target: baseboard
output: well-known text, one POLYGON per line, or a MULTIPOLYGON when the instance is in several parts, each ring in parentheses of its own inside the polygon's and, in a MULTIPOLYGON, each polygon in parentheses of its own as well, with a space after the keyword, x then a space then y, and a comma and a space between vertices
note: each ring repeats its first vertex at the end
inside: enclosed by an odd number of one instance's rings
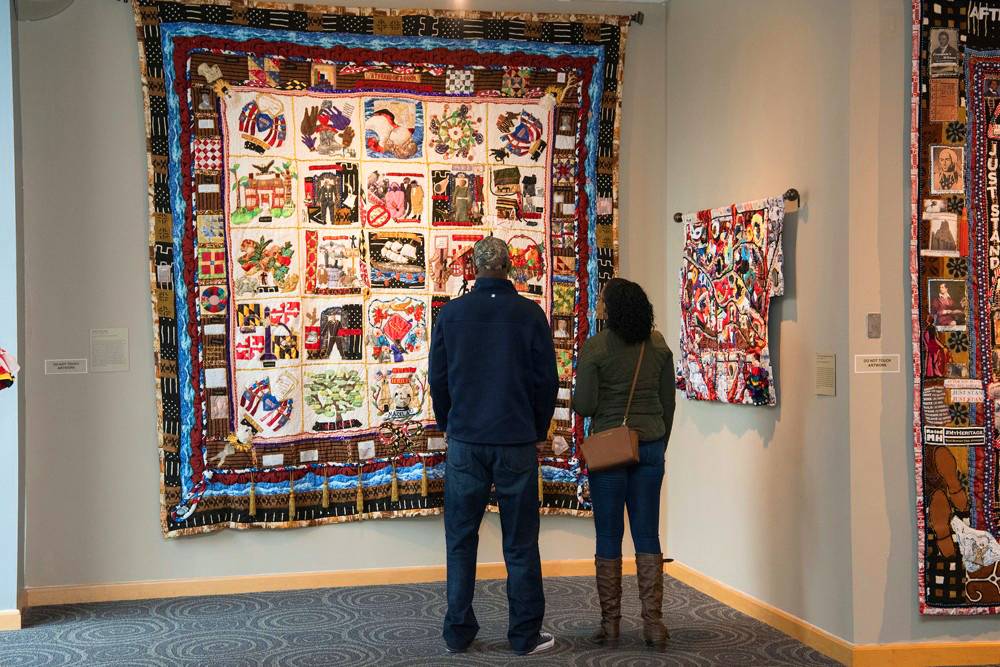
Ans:
POLYGON ((955 667, 963 665, 983 665, 997 663, 1000 659, 1000 642, 935 642, 929 643, 884 644, 880 645, 855 645, 852 667, 955 667))
POLYGON ((791 614, 718 581, 676 561, 666 566, 666 571, 669 575, 711 597, 796 639, 806 645, 846 665, 851 665, 854 645, 850 642, 834 635, 791 614))
MULTIPOLYGON (((148 581, 86 585, 29 587, 24 590, 24 606, 29 607, 50 605, 228 594, 353 586, 438 582, 445 580, 445 566, 386 568, 207 578, 148 581)), ((593 559, 543 561, 543 575, 549 577, 594 575, 593 559)), ((481 579, 498 579, 507 577, 504 563, 479 563, 476 576, 481 579)), ((627 559, 623 566, 625 572, 631 574, 635 572, 634 559, 627 559)))
POLYGON ((17 630, 21 629, 21 615, 20 611, 15 609, 16 610, 0 610, 0 631, 4 631, 17 630))
POLYGON ((886 644, 854 644, 756 598, 729 586, 678 562, 666 565, 666 572, 671 576, 713 598, 792 637, 831 658, 851 667, 952 667, 1000 663, 1000 642, 929 642, 886 644))

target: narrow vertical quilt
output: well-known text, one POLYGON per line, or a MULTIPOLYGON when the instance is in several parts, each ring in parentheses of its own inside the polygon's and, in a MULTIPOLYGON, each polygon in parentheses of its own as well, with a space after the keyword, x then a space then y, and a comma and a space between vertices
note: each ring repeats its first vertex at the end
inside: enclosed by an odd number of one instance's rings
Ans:
POLYGON ((922 614, 984 614, 1000 612, 1000 518, 998 511, 997 413, 1000 396, 1000 206, 997 180, 1000 140, 1000 2, 986 1, 913 1, 911 196, 912 211, 909 260, 911 273, 914 388, 913 423, 918 539, 918 587, 922 614))

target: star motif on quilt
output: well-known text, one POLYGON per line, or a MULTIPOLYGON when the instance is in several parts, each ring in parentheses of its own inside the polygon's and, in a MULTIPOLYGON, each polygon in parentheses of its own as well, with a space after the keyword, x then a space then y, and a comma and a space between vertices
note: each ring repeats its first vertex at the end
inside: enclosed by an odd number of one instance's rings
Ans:
POLYGON ((576 160, 570 157, 557 157, 553 159, 552 171, 555 185, 573 185, 576 177, 576 160))
POLYGON ((507 38, 507 32, 502 21, 490 19, 486 19, 484 22, 484 38, 490 40, 502 40, 507 38))
POLYGON ((964 332, 951 332, 948 337, 947 344, 948 348, 953 352, 960 353, 967 351, 969 348, 969 340, 968 335, 964 332))
POLYGON ((963 404, 953 403, 948 406, 949 416, 952 422, 957 425, 964 425, 968 423, 969 417, 969 409, 967 405, 963 404))
POLYGON ((438 22, 437 31, 437 36, 444 38, 458 39, 462 37, 463 27, 463 21, 460 19, 444 18, 440 18, 438 22))
POLYGON ((472 94, 474 91, 474 73, 472 70, 458 69, 449 69, 446 74, 446 79, 445 86, 447 94, 472 94))
POLYGON ((269 12, 263 9, 257 8, 247 8, 245 16, 245 20, 248 25, 256 27, 268 27, 268 20, 269 12))
POLYGON ((948 212, 957 214, 961 213, 964 208, 964 196, 960 195, 954 195, 946 198, 946 205, 948 212))
POLYGON ((530 70, 526 68, 508 68, 502 76, 500 91, 502 95, 510 97, 516 97, 522 95, 527 83, 528 76, 530 75, 530 70))
POLYGON ((165 22, 177 22, 186 20, 186 16, 183 5, 178 4, 176 5, 165 5, 160 8, 160 12, 161 20, 165 22))
POLYGON ((945 135, 948 141, 952 143, 960 143, 965 141, 966 133, 966 124, 959 121, 952 121, 946 126, 945 135))
POLYGON ((947 270, 952 277, 959 278, 963 278, 967 276, 968 272, 968 262, 967 258, 961 257, 952 257, 947 260, 947 270))

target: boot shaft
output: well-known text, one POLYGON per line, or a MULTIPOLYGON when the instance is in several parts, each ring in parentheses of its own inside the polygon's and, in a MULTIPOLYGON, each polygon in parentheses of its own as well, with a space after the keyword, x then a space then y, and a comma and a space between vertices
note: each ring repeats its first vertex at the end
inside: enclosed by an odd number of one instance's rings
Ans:
POLYGON ((596 585, 600 602, 601 612, 601 625, 591 638, 595 643, 606 646, 615 646, 618 642, 620 631, 622 583, 622 559, 603 559, 595 556, 596 585))
POLYGON ((663 555, 659 554, 636 554, 636 567, 638 584, 642 609, 643 633, 647 645, 663 648, 669 636, 667 629, 662 622, 663 574, 663 555))
POLYGON ((619 619, 621 615, 622 573, 622 559, 605 559, 595 557, 596 584, 602 611, 602 617, 606 619, 619 619))

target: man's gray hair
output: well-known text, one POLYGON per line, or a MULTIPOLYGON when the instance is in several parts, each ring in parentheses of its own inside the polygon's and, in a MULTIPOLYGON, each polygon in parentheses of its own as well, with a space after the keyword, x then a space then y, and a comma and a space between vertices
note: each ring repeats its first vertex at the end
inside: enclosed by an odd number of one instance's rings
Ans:
POLYGON ((509 264, 509 250, 506 242, 494 236, 490 236, 477 241, 474 247, 473 258, 475 267, 478 272, 485 271, 503 271, 509 264))

